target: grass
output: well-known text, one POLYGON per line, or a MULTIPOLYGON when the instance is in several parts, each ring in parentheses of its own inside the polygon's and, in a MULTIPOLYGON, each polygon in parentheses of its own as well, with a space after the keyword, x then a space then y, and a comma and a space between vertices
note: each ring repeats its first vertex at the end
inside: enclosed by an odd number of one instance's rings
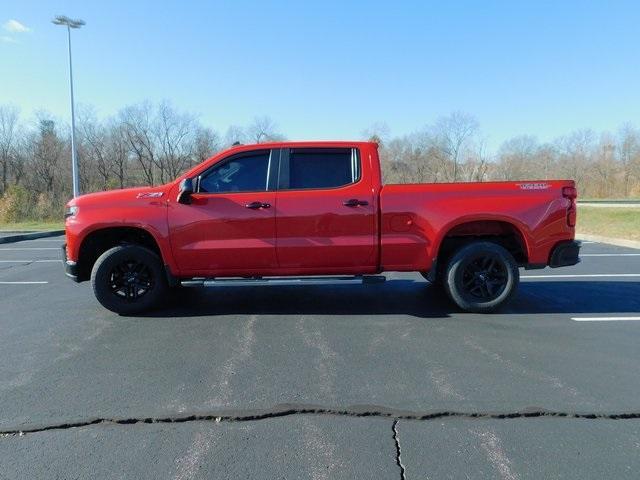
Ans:
POLYGON ((0 223, 0 231, 37 231, 60 230, 64 229, 64 221, 24 221, 26 222, 8 223, 0 223))
POLYGON ((635 202, 640 201, 640 197, 618 198, 588 198, 578 197, 578 204, 582 203, 595 202, 628 202, 626 201, 635 202))
POLYGON ((580 233, 593 234, 616 238, 620 238, 632 240, 640 240, 640 208, 617 208, 613 207, 609 208, 587 207, 578 205, 577 231, 580 233))

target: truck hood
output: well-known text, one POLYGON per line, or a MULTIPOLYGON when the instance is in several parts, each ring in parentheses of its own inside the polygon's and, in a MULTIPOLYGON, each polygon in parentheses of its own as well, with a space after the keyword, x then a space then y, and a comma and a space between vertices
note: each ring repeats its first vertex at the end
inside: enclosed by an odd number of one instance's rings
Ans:
POLYGON ((167 194, 171 187, 171 184, 154 187, 137 187, 99 192, 82 195, 71 200, 67 203, 67 207, 72 206, 95 206, 99 204, 107 204, 134 201, 138 199, 143 200, 158 200, 167 198, 167 194))

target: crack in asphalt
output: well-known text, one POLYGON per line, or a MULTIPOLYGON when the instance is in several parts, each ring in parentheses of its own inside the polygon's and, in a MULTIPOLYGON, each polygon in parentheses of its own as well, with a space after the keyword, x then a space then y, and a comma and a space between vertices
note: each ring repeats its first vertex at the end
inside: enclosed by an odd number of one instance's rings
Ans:
POLYGON ((0 430, 0 436, 22 435, 57 430, 64 430, 96 425, 122 425, 145 424, 180 423, 203 421, 226 422, 243 422, 256 421, 300 415, 320 415, 350 417, 365 417, 384 418, 394 420, 394 434, 396 434, 396 425, 399 420, 425 421, 446 418, 491 419, 550 418, 612 420, 640 419, 640 412, 596 413, 584 413, 553 411, 543 409, 508 412, 483 412, 437 411, 424 413, 405 411, 388 408, 379 408, 355 407, 340 409, 301 405, 303 406, 286 406, 269 410, 240 411, 236 413, 225 412, 205 414, 191 414, 157 417, 104 417, 92 418, 81 421, 60 423, 38 426, 5 428, 0 430))
POLYGON ((401 452, 398 429, 397 431, 398 419, 394 420, 392 425, 393 437, 395 443, 396 455, 396 463, 400 470, 400 476, 401 480, 406 480, 406 473, 404 465, 402 463, 401 456, 401 452))

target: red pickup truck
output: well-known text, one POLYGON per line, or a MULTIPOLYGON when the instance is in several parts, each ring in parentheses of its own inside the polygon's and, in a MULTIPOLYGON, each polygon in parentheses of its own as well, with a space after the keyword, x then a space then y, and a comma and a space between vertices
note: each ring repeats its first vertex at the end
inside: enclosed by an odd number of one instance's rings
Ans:
POLYGON ((415 271, 442 287, 451 300, 465 311, 489 312, 504 304, 514 293, 519 281, 519 268, 560 267, 579 263, 579 243, 574 241, 577 191, 572 180, 435 184, 382 185, 377 144, 368 142, 282 142, 237 146, 216 155, 165 186, 136 188, 88 194, 69 201, 66 211, 66 245, 62 248, 66 274, 77 281, 91 280, 97 300, 108 309, 125 315, 143 311, 157 305, 171 288, 194 286, 252 285, 293 283, 360 282, 385 279, 376 275, 386 271, 415 271))

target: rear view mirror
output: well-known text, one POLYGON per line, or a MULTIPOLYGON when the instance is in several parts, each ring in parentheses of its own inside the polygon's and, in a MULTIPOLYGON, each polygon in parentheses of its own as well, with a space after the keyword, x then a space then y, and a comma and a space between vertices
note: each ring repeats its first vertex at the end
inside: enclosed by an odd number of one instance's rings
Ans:
POLYGON ((194 191, 193 190, 193 180, 190 178, 186 178, 181 181, 179 188, 179 192, 177 198, 177 202, 184 204, 191 204, 191 195, 194 191))

